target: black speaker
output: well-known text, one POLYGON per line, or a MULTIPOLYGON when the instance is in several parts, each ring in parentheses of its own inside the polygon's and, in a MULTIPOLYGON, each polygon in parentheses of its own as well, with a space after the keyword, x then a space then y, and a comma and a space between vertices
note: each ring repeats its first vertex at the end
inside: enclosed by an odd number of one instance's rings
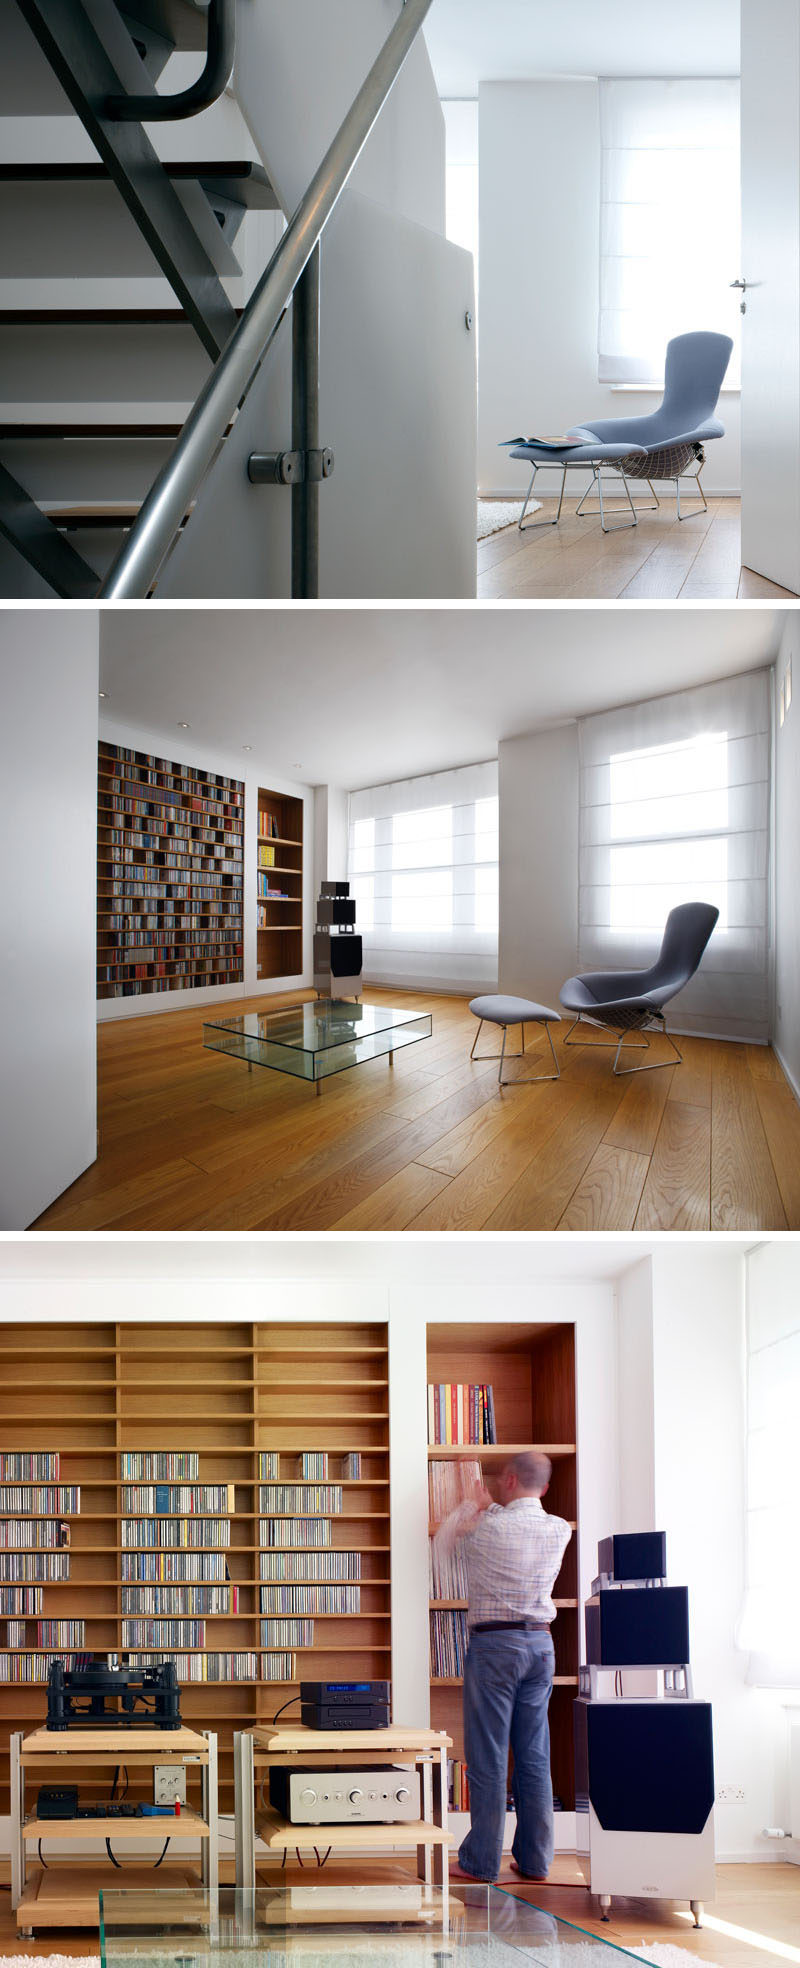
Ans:
POLYGON ((636 1700, 594 1702, 578 1699, 574 1704, 576 1776, 576 1809, 586 1811, 590 1802, 605 1831, 701 1834, 715 1803, 711 1703, 679 1700, 640 1702, 636 1700))
POLYGON ((615 1534, 598 1542, 598 1572, 619 1581, 658 1579, 666 1578, 666 1533, 649 1532, 615 1534))
POLYGON ((588 1665, 616 1668, 677 1666, 690 1661, 688 1587, 602 1589, 585 1606, 586 1659, 588 1665))
POLYGON ((344 937, 330 937, 330 968, 332 977, 359 977, 362 969, 362 938, 358 933, 344 937))

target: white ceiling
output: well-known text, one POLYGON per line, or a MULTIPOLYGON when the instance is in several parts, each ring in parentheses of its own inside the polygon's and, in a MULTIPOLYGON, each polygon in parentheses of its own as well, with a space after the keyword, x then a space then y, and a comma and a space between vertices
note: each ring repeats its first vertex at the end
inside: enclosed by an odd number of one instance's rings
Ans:
POLYGON ((193 752, 202 744, 245 765, 244 745, 284 778, 308 784, 330 783, 351 789, 495 756, 499 740, 597 711, 741 672, 773 660, 779 643, 784 613, 760 607, 701 608, 488 608, 474 605, 461 609, 173 609, 143 606, 101 612, 101 686, 108 696, 102 709, 115 720, 177 742, 181 722, 191 726, 193 752))
POLYGON ((441 98, 476 97, 479 81, 523 79, 541 75, 670 76, 738 75, 739 67, 740 0, 636 0, 476 0, 474 0, 434 0, 424 31, 441 98))

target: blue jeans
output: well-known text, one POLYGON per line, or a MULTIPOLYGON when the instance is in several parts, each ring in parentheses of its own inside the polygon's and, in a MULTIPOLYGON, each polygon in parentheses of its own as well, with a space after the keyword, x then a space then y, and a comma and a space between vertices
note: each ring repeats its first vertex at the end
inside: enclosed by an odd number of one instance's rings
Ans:
POLYGON ((554 1650, 551 1635, 546 1631, 499 1630, 471 1634, 464 1675, 465 1755, 468 1769, 471 1827, 457 1855, 462 1869, 478 1879, 493 1881, 500 1871, 506 1810, 509 1744, 514 1753, 513 1790, 517 1818, 512 1853, 521 1872, 538 1877, 546 1876, 553 1856, 553 1809, 548 1718, 548 1708, 554 1673, 554 1650))

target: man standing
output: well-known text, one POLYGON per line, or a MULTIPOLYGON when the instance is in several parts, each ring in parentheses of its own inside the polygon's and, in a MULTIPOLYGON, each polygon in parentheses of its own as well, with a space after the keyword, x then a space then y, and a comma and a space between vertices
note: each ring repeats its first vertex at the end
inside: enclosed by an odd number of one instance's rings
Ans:
POLYGON ((436 1541, 446 1553, 462 1540, 467 1575, 469 1644, 464 1677, 465 1750, 469 1781, 471 1827, 458 1852, 460 1869, 471 1878, 492 1881, 500 1871, 505 1823, 509 1745, 514 1755, 513 1794, 517 1814, 512 1863, 526 1877, 545 1878, 553 1856, 553 1808, 549 1745, 548 1708, 554 1673, 554 1651, 550 1630, 555 1614, 552 1592, 572 1530, 565 1520, 545 1512, 541 1501, 551 1478, 549 1458, 533 1450, 512 1457, 495 1480, 499 1504, 481 1487, 442 1523, 436 1541))

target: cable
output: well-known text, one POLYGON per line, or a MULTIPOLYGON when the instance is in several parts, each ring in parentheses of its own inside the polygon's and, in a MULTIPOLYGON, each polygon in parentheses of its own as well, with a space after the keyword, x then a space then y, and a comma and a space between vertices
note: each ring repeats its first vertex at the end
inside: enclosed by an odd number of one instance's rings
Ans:
POLYGON ((289 1707, 300 1701, 301 1697, 298 1695, 286 1701, 278 1710, 272 1718, 273 1725, 285 1711, 289 1707))
POLYGON ((123 1869, 119 1862, 115 1857, 111 1848, 110 1840, 106 1838, 105 1843, 108 1856, 112 1863, 116 1869, 123 1869))
POLYGON ((43 1858, 41 1843, 41 1838, 38 1842, 38 1855, 40 1863, 45 1870, 49 1869, 43 1858))
POLYGON ((166 1840, 160 1855, 154 1865, 153 1869, 157 1869, 161 1865, 170 1843, 170 1839, 169 1836, 166 1840))

